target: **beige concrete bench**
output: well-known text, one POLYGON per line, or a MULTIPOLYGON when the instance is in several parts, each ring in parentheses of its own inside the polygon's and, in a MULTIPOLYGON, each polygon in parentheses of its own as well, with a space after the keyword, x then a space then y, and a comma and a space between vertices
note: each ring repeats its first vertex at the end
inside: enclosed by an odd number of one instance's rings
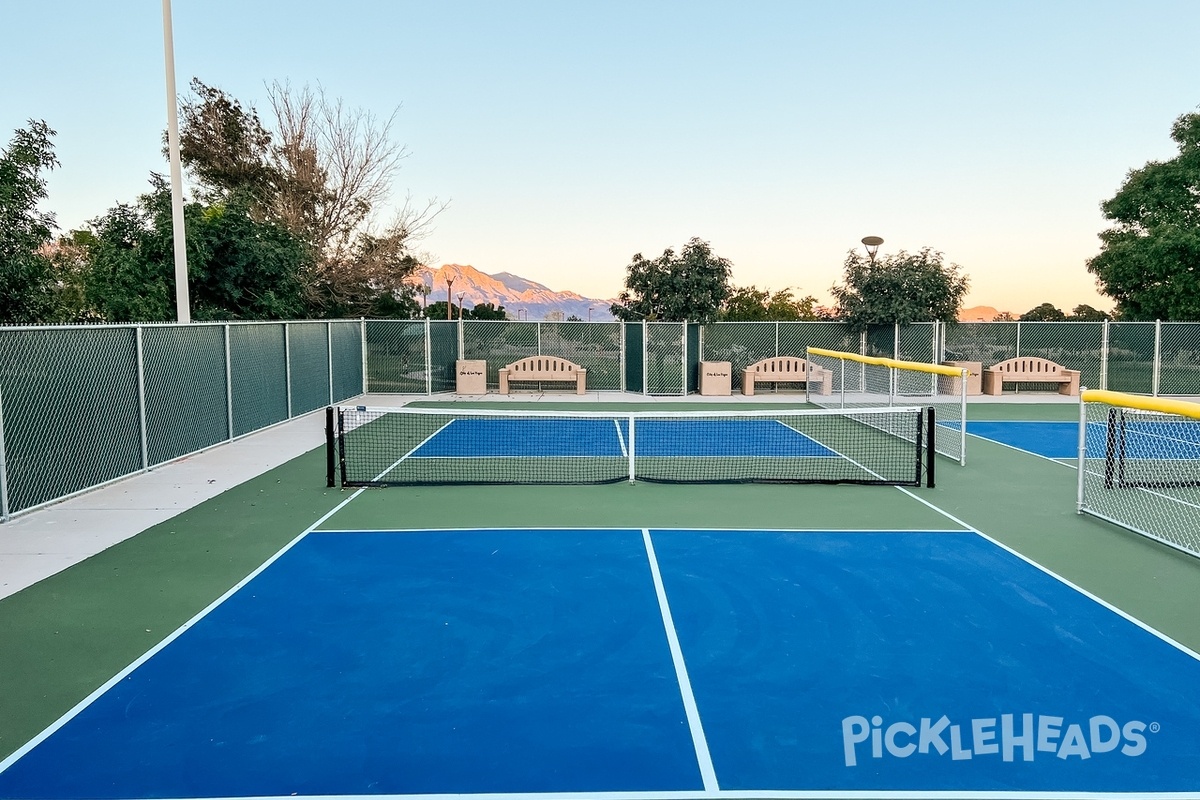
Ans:
POLYGON ((753 396, 756 382, 811 382, 810 390, 827 396, 832 392, 832 374, 830 370, 810 364, 803 358, 781 356, 763 359, 748 366, 743 370, 742 393, 747 396, 753 396))
POLYGON ((531 356, 509 364, 499 370, 499 393, 509 394, 509 381, 568 382, 575 383, 577 394, 585 394, 586 369, 563 358, 550 356, 531 356))
POLYGON ((1079 371, 1067 369, 1056 363, 1043 358, 1033 357, 1018 357, 1001 362, 984 370, 982 377, 982 390, 984 395, 1000 395, 1003 390, 1003 385, 1009 383, 1059 383, 1058 393, 1065 395, 1079 395, 1079 371))

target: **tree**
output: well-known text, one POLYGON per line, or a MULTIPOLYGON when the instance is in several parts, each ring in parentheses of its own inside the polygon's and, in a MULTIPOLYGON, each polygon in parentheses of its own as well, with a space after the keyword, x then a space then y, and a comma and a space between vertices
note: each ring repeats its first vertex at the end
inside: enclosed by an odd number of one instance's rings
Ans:
POLYGON ((507 313, 504 306, 496 306, 491 303, 480 303, 475 305, 472 309, 464 313, 464 318, 479 320, 503 320, 507 319, 507 313))
POLYGON ((367 111, 348 109, 341 100, 329 100, 323 92, 274 83, 269 90, 275 130, 263 124, 254 108, 244 106, 223 91, 192 80, 193 96, 185 99, 181 116, 181 156, 204 201, 211 203, 242 204, 253 221, 282 226, 309 248, 303 280, 307 316, 416 315, 415 289, 409 279, 420 261, 410 247, 428 233, 434 218, 447 206, 432 199, 421 208, 408 200, 387 225, 378 223, 378 209, 390 196, 391 183, 408 151, 391 137, 395 114, 382 121, 367 111))
MULTIPOLYGON (((303 277, 312 261, 307 245, 277 223, 254 221, 247 199, 235 197, 224 203, 190 203, 185 206, 191 303, 195 319, 281 319, 305 316, 303 277)), ((73 240, 86 251, 86 302, 102 318, 110 322, 160 321, 174 318, 173 238, 170 190, 161 176, 152 176, 152 190, 133 205, 120 204, 93 222, 87 232, 73 232, 73 240)))
POLYGON ((874 262, 854 251, 849 252, 844 263, 844 284, 834 286, 831 291, 838 305, 838 315, 855 330, 864 330, 871 324, 908 324, 931 321, 955 322, 969 285, 969 277, 959 274, 960 267, 955 264, 944 264, 943 254, 926 247, 914 255, 901 250, 893 255, 880 256, 874 262))
POLYGON ((798 299, 794 298, 790 287, 772 293, 768 290, 760 290, 755 286, 732 288, 718 316, 721 321, 767 321, 814 320, 822 318, 817 311, 817 299, 811 295, 798 299))
POLYGON ((1067 315, 1048 301, 1037 306, 1023 314, 1018 318, 1022 321, 1061 321, 1067 319, 1067 315))
POLYGON ((1171 137, 1179 147, 1179 155, 1167 161, 1149 161, 1144 167, 1130 171, 1117 193, 1100 207, 1112 226, 1099 234, 1102 251, 1086 263, 1089 271, 1096 275, 1100 291, 1116 300, 1116 313, 1124 320, 1200 320, 1200 131, 1200 112, 1181 115, 1172 126, 1171 137))
POLYGON ((1077 321, 1104 321, 1110 319, 1110 315, 1103 311, 1096 309, 1089 305, 1082 304, 1075 307, 1069 319, 1077 321))
POLYGON ((42 172, 58 165, 52 142, 55 132, 43 121, 30 120, 25 128, 16 131, 8 146, 0 155, 0 323, 29 323, 41 321, 50 304, 50 261, 43 250, 50 242, 55 222, 54 214, 38 211, 38 202, 47 197, 46 184, 42 172))
POLYGON ((611 306, 611 311, 619 320, 712 321, 730 293, 729 280, 732 266, 729 260, 716 256, 708 243, 693 237, 684 246, 678 255, 670 248, 656 259, 648 260, 638 253, 627 267, 625 289, 618 295, 618 303, 611 306))

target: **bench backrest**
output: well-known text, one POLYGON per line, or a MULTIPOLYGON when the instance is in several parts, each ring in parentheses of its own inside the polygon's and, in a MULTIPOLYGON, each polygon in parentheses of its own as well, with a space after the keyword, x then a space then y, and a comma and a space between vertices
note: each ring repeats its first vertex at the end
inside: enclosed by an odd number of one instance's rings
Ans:
POLYGON ((1026 375, 1046 374, 1061 375, 1065 368, 1056 363, 1040 357, 1018 357, 1003 361, 989 368, 991 370, 1026 375))
MULTIPOLYGON (((805 360, 798 357, 770 357, 748 365, 745 369, 759 375, 790 375, 803 376, 809 368, 805 360)), ((811 369, 814 373, 820 369, 814 365, 811 369)))
POLYGON ((527 373, 543 375, 561 374, 563 378, 573 378, 577 371, 582 370, 580 366, 560 357, 548 356, 530 356, 507 365, 504 369, 508 370, 512 378, 519 379, 519 374, 527 373))

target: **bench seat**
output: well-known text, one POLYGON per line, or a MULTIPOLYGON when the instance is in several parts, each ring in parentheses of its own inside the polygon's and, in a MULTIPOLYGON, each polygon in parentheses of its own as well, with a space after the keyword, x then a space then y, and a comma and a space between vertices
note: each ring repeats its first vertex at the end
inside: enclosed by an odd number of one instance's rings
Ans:
POLYGON ((507 365, 499 370, 499 393, 510 394, 510 381, 567 382, 576 384, 576 393, 581 395, 586 393, 586 369, 563 358, 551 356, 530 356, 507 365))
POLYGON ((804 382, 808 389, 824 395, 830 395, 832 391, 832 371, 812 364, 799 357, 778 356, 764 359, 749 365, 743 371, 742 393, 746 396, 753 396, 756 382, 804 382))
POLYGON ((1068 369, 1047 359, 1035 357, 1018 357, 1001 362, 984 370, 982 377, 982 394, 996 396, 1002 393, 1004 384, 1031 383, 1059 383, 1058 393, 1064 395, 1079 395, 1079 371, 1068 369))

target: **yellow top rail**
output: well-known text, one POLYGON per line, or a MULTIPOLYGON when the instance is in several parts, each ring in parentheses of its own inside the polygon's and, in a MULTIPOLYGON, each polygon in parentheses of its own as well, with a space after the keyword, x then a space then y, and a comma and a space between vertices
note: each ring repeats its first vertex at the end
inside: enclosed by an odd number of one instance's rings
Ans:
POLYGON ((898 360, 888 358, 864 356, 858 354, 813 347, 809 347, 808 352, 812 354, 857 362, 871 365, 916 371, 939 375, 961 377, 965 370, 963 368, 898 360))
POLYGON ((1104 390, 1083 390, 1081 394, 1081 402, 1092 402, 1133 409, 1173 414, 1200 420, 1200 403, 1167 398, 1151 397, 1104 390))

